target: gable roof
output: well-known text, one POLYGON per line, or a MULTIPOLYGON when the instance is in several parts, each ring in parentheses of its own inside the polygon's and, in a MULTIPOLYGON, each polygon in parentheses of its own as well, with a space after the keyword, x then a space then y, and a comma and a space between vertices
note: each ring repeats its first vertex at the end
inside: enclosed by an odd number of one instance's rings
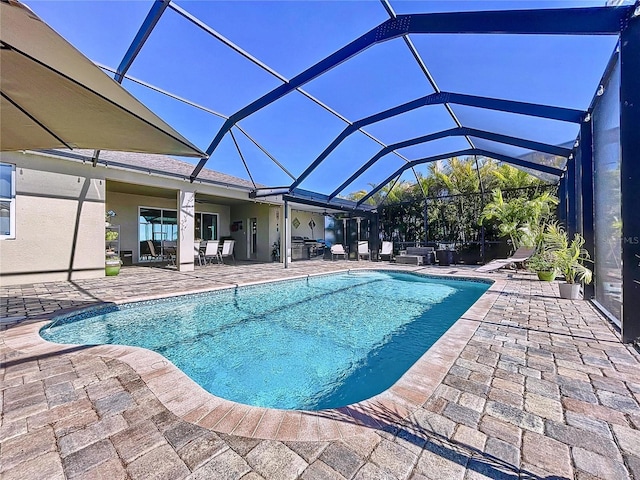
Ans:
MULTIPOLYGON (((166 155, 113 151, 100 151, 98 164, 116 166, 123 168, 151 173, 162 174, 188 179, 194 167, 193 164, 166 155)), ((209 169, 203 169, 199 177, 202 183, 209 183, 238 188, 249 191, 261 186, 244 179, 209 169)), ((78 149, 72 153, 65 150, 49 150, 44 152, 61 157, 91 162, 94 150, 78 149)))

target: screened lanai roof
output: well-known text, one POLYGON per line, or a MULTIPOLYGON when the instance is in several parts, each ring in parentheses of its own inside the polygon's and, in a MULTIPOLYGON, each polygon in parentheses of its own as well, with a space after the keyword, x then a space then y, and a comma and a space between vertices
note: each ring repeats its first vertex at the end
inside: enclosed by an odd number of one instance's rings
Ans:
POLYGON ((611 58, 617 48, 618 32, 636 7, 632 1, 576 0, 530 1, 348 1, 216 2, 182 1, 61 2, 48 0, 27 2, 32 9, 87 56, 112 74, 135 96, 211 157, 207 160, 194 161, 193 181, 203 166, 272 188, 258 190, 256 195, 283 194, 330 203, 351 192, 371 189, 399 178, 415 182, 417 175, 426 175, 429 163, 453 156, 478 155, 505 162, 552 180, 560 177, 611 58))

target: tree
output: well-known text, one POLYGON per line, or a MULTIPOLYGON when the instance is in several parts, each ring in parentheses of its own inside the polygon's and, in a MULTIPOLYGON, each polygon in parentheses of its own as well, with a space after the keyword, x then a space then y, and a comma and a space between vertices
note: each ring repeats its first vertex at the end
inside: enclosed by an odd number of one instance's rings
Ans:
POLYGON ((514 189, 544 184, 544 182, 523 170, 519 169, 507 164, 503 164, 496 167, 490 174, 495 178, 495 184, 492 188, 499 188, 503 190, 510 189, 514 189))
MULTIPOLYGON (((397 182, 391 182, 383 187, 366 200, 365 203, 376 206, 380 205, 383 203, 397 203, 403 201, 411 194, 412 188, 412 184, 404 180, 400 180, 397 182)), ((348 194, 346 198, 353 201, 358 201, 365 197, 367 194, 377 186, 375 183, 367 183, 372 188, 368 191, 364 189, 348 194)))
POLYGON ((557 199, 547 191, 530 200, 525 197, 520 197, 505 201, 501 189, 495 189, 492 193, 492 201, 486 205, 480 218, 482 224, 492 220, 497 223, 500 236, 508 236, 514 248, 521 246, 536 246, 540 241, 540 236, 546 222, 552 215, 552 206, 559 204, 557 199))
MULTIPOLYGON (((428 163, 423 174, 418 172, 416 182, 399 181, 395 185, 391 182, 366 201, 369 205, 385 206, 381 211, 381 223, 386 233, 397 232, 399 240, 408 242, 419 241, 469 243, 495 240, 500 236, 510 236, 501 231, 497 220, 486 220, 483 224, 479 223, 486 198, 482 192, 490 192, 496 188, 502 188, 503 203, 507 203, 516 198, 521 198, 521 202, 526 202, 538 196, 537 185, 545 185, 542 181, 518 169, 483 156, 454 158, 428 163), (425 230, 425 209, 427 214, 425 230)), ((513 240, 529 243, 539 235, 534 223, 528 224, 516 223, 513 233, 513 240)), ((358 201, 368 194, 366 189, 349 194, 348 198, 358 201)), ((372 189, 376 184, 369 184, 372 189)))

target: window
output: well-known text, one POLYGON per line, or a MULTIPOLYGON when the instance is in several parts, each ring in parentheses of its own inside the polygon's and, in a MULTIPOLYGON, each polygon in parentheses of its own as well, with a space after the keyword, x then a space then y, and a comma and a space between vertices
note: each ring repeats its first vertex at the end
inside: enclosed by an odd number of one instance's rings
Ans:
POLYGON ((203 241, 214 240, 218 240, 218 236, 217 232, 218 228, 218 214, 200 213, 196 213, 195 218, 195 239, 199 239, 203 241))
POLYGON ((15 239, 15 165, 10 164, 0 163, 0 239, 15 239))
POLYGON ((176 210, 143 207, 139 207, 139 261, 152 260, 163 260, 171 249, 175 252, 178 236, 177 214, 176 210))
MULTIPOLYGON (((178 223, 176 210, 140 206, 138 230, 139 240, 139 261, 157 261, 166 259, 170 253, 175 254, 178 237, 178 223)), ((218 215, 207 213, 195 213, 194 239, 205 241, 218 239, 218 215)))

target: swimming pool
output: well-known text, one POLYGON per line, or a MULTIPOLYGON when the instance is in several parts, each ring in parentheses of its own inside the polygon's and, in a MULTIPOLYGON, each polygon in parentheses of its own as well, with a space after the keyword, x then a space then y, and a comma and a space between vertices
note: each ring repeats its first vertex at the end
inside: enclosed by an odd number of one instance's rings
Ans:
POLYGON ((226 399, 250 405, 275 408, 316 410, 344 406, 372 397, 393 385, 425 352, 489 287, 489 283, 447 279, 390 271, 358 271, 339 274, 325 275, 151 301, 133 303, 59 318, 39 332, 44 339, 59 343, 85 344, 120 344, 144 347, 162 354, 209 392, 226 399))

